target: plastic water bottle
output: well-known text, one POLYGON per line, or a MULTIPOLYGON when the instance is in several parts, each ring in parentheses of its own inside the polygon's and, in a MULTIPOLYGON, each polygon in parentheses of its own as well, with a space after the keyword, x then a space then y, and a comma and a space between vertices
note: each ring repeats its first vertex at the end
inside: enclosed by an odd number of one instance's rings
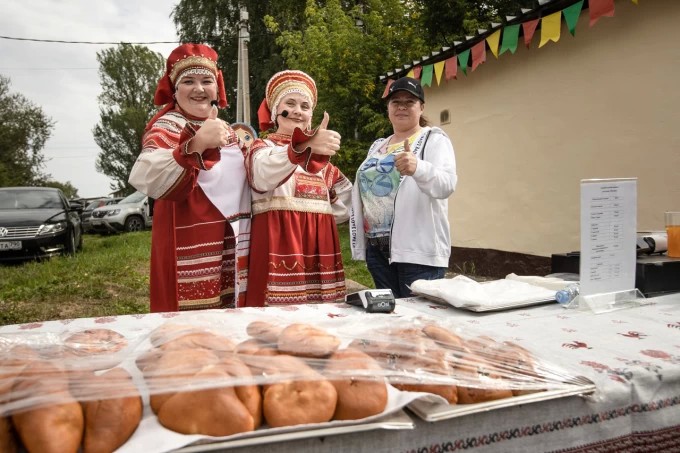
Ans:
POLYGON ((561 304, 567 304, 572 301, 575 297, 579 295, 579 284, 577 283, 570 284, 564 289, 557 291, 555 297, 556 301, 561 304))

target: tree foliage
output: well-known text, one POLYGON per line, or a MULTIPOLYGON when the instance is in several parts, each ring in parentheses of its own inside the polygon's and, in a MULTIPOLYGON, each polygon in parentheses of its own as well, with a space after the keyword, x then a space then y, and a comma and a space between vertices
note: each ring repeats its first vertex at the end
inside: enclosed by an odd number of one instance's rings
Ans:
MULTIPOLYGON (((315 114, 318 122, 323 111, 328 111, 330 116, 330 127, 340 132, 343 138, 343 150, 333 159, 340 169, 352 179, 370 143, 376 138, 390 132, 391 128, 385 112, 385 104, 381 98, 384 87, 377 76, 423 54, 427 48, 419 30, 417 11, 401 0, 367 0, 360 3, 329 0, 322 4, 309 0, 305 9, 303 27, 298 30, 283 31, 277 39, 288 67, 302 70, 310 74, 317 83, 319 101, 315 114)), ((270 29, 276 30, 274 19, 270 18, 270 29)))
POLYGON ((504 15, 517 13, 521 6, 530 7, 534 0, 491 0, 480 2, 473 0, 272 0, 264 2, 257 0, 181 0, 172 13, 182 42, 204 42, 217 49, 228 87, 236 87, 236 63, 237 57, 239 5, 245 6, 249 14, 250 40, 249 54, 252 124, 257 124, 255 113, 263 97, 267 80, 276 72, 283 69, 300 69, 310 74, 318 84, 319 100, 314 116, 317 124, 324 109, 330 113, 330 126, 343 135, 343 148, 333 161, 351 178, 369 143, 377 137, 390 133, 391 129, 381 97, 384 87, 377 77, 421 57, 464 36, 476 33, 476 28, 488 28, 490 21, 499 22, 504 15))
POLYGON ((219 56, 219 65, 223 72, 230 106, 226 116, 233 121, 235 117, 235 108, 237 77, 238 38, 240 14, 239 5, 245 6, 249 14, 249 60, 251 107, 251 124, 257 125, 256 113, 264 92, 266 83, 271 75, 285 67, 285 63, 281 55, 281 48, 275 42, 276 32, 270 31, 266 26, 264 18, 268 16, 276 17, 280 30, 301 29, 300 11, 304 10, 305 0, 276 0, 272 1, 250 0, 181 0, 174 9, 172 15, 181 41, 203 43, 207 44, 214 48, 219 56))
POLYGON ((101 149, 96 162, 96 170, 115 180, 110 189, 131 192, 132 190, 127 181, 132 167, 141 149, 142 138, 146 124, 154 112, 153 98, 158 81, 164 73, 165 59, 161 54, 152 51, 144 46, 122 44, 116 47, 109 48, 97 53, 102 91, 99 97, 100 107, 100 121, 93 129, 94 140, 101 149))
POLYGON ((78 197, 78 189, 72 185, 70 181, 64 183, 52 180, 47 180, 43 185, 47 187, 51 187, 60 189, 63 193, 67 199, 72 199, 78 197))
POLYGON ((40 185, 47 177, 43 172, 45 158, 41 151, 50 136, 54 126, 53 121, 37 106, 20 94, 10 92, 11 83, 10 79, 0 75, 0 186, 31 186, 40 185))
POLYGON ((419 56, 427 49, 417 27, 413 9, 407 8, 401 0, 367 0, 360 4, 343 3, 338 0, 327 0, 322 7, 312 0, 308 0, 304 15, 305 21, 301 30, 283 31, 277 41, 283 49, 282 53, 289 67, 306 71, 316 80, 319 94, 318 116, 325 110, 330 114, 332 127, 340 132, 344 138, 365 141, 385 133, 389 128, 381 95, 384 89, 377 76, 419 56))
POLYGON ((534 0, 487 0, 483 1, 473 0, 413 0, 414 8, 421 14, 423 27, 428 44, 434 48, 445 46, 452 46, 455 40, 461 40, 466 36, 474 36, 480 28, 487 29, 491 22, 502 23, 508 15, 515 16, 519 13, 521 8, 530 8, 536 5, 534 0))

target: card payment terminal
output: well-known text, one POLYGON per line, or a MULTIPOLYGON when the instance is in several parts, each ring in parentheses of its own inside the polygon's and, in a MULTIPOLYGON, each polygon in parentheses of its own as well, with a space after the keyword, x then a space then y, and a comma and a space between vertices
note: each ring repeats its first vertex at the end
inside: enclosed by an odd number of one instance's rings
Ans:
POLYGON ((358 292, 346 295, 346 303, 364 308, 367 313, 390 313, 394 311, 396 302, 393 294, 390 289, 369 289, 358 291, 358 292))

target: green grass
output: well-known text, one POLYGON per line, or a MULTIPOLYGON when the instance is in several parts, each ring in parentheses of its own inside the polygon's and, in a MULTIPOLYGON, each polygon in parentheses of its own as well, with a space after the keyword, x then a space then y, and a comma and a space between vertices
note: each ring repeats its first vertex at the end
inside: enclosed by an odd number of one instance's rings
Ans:
POLYGON ((373 281, 371 276, 367 269, 364 261, 356 261, 351 259, 351 254, 348 222, 345 223, 338 226, 338 228, 340 239, 340 243, 343 259, 343 263, 345 275, 346 278, 353 280, 369 288, 373 288, 373 281))
POLYGON ((0 265, 0 325, 48 320, 141 313, 148 313, 148 296, 150 237, 149 231, 109 236, 84 235, 83 250, 72 257, 56 257, 40 262, 30 262, 18 265, 0 265))
MULTIPOLYGON (((0 325, 45 321, 49 320, 145 313, 149 311, 148 297, 150 242, 152 237, 149 231, 108 236, 84 235, 83 250, 72 257, 56 257, 40 262, 30 262, 18 265, 0 265, 0 325)), ((339 228, 346 277, 372 288, 372 280, 363 261, 351 261, 348 227, 344 223, 339 228)))

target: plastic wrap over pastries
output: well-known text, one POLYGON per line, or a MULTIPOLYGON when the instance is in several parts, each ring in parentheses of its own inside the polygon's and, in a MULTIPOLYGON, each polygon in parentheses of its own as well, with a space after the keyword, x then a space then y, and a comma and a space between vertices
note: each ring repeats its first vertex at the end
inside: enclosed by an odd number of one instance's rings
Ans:
POLYGON ((123 445, 136 432, 146 406, 164 428, 180 433, 222 437, 261 429, 367 418, 383 413, 388 405, 390 385, 403 392, 424 392, 438 395, 451 404, 471 404, 571 385, 572 377, 516 344, 476 333, 452 324, 438 324, 430 320, 364 316, 305 322, 268 318, 264 313, 233 317, 228 312, 204 316, 178 316, 145 331, 137 329, 126 332, 103 328, 52 333, 7 334, 0 336, 0 451, 16 451, 22 443, 27 452, 111 452, 123 445))

